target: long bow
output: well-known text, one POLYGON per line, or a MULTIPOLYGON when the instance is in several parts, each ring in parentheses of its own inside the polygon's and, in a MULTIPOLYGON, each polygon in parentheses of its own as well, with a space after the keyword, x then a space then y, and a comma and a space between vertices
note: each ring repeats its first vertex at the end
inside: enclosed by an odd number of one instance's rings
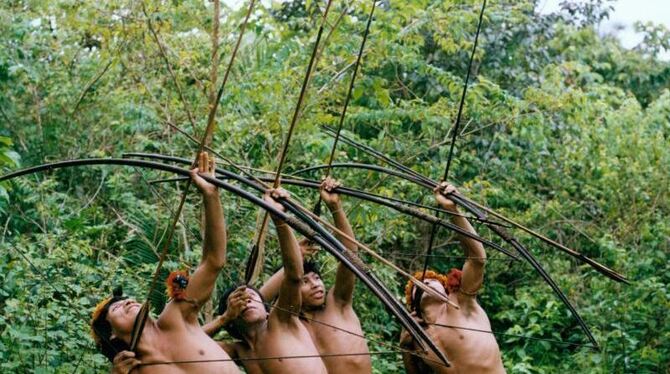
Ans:
MULTIPOLYGON (((393 295, 374 275, 363 261, 354 253, 350 251, 339 241, 319 224, 304 214, 291 201, 281 201, 287 210, 296 216, 291 216, 274 208, 266 203, 259 197, 238 187, 207 175, 201 175, 205 180, 262 208, 284 221, 291 227, 322 247, 341 262, 365 284, 372 293, 376 295, 401 324, 424 349, 433 352, 444 365, 449 366, 449 362, 446 357, 402 305, 393 295)), ((57 169, 93 165, 118 165, 150 169, 174 173, 183 177, 189 176, 189 170, 166 164, 142 160, 108 158, 110 159, 83 159, 62 161, 31 167, 0 176, 0 182, 7 181, 17 177, 57 169)), ((241 176, 235 179, 260 192, 264 191, 263 187, 241 176)))

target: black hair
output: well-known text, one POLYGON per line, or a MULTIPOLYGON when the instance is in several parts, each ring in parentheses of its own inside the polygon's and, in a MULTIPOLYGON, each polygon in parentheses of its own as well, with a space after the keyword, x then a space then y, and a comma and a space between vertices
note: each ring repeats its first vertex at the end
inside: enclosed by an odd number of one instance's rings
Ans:
POLYGON ((310 260, 305 260, 307 261, 303 261, 303 274, 306 275, 311 272, 312 272, 320 276, 321 276, 320 270, 320 266, 316 261, 310 260))
MULTIPOLYGON (((269 313, 269 308, 263 296, 260 291, 256 288, 252 286, 244 284, 239 284, 231 287, 226 290, 222 295, 219 301, 217 309, 217 314, 222 315, 226 312, 228 305, 228 300, 231 294, 238 288, 242 286, 246 286, 247 288, 251 289, 258 294, 265 309, 269 313)), ((240 327, 234 322, 236 321, 232 321, 223 327, 231 336, 239 340, 243 340, 243 335, 240 330, 240 327)))
POLYGON ((106 319, 110 306, 119 301, 127 299, 129 297, 123 296, 123 289, 120 286, 114 289, 112 296, 109 301, 105 303, 97 317, 91 321, 91 328, 95 338, 96 337, 96 345, 100 352, 111 362, 116 354, 124 350, 129 350, 130 348, 126 342, 119 338, 111 338, 112 332, 112 326, 106 319))

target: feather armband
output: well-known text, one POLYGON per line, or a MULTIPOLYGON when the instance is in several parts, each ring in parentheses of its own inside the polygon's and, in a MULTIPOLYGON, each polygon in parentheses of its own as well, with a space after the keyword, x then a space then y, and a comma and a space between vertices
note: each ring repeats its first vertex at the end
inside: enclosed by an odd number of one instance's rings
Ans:
POLYGON ((186 289, 188 285, 189 279, 189 274, 185 271, 172 271, 166 281, 166 289, 168 297, 175 300, 179 301, 186 300, 186 289))

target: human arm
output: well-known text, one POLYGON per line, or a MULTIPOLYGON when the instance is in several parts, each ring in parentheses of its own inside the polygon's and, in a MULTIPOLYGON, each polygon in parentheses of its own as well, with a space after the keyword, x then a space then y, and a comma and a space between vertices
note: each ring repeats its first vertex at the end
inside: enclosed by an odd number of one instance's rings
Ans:
POLYGON ((421 361, 419 357, 408 352, 402 352, 403 363, 407 374, 430 374, 435 372, 429 367, 422 361, 421 361))
MULTIPOLYGON (((264 299, 271 303, 276 298, 279 292, 284 276, 284 269, 282 267, 265 282, 259 290, 264 299)), ((305 257, 313 256, 318 251, 318 247, 308 239, 304 238, 299 243, 299 247, 304 261, 305 257)))
POLYGON ((259 290, 264 299, 270 302, 276 298, 279 293, 284 277, 284 271, 283 266, 274 274, 263 284, 259 290))
MULTIPOLYGON (((332 214, 336 228, 351 238, 354 238, 354 233, 343 209, 340 197, 334 190, 341 185, 334 179, 327 177, 321 185, 320 192, 321 198, 328 207, 332 214)), ((337 269, 335 283, 331 291, 334 302, 341 307, 346 306, 350 306, 352 303, 356 277, 346 266, 340 263, 337 269)), ((346 248, 355 253, 358 249, 357 245, 352 241, 339 233, 335 232, 336 238, 342 242, 346 248)))
MULTIPOLYGON (((271 215, 277 232, 284 270, 284 275, 280 286, 278 299, 276 304, 277 308, 273 308, 269 318, 275 318, 281 322, 285 323, 294 322, 297 315, 300 311, 302 302, 300 287, 303 275, 303 262, 298 243, 291 228, 283 221, 276 216, 271 215)), ((288 197, 288 193, 282 189, 275 189, 264 195, 264 200, 280 211, 284 211, 283 206, 276 201, 279 199, 284 199, 288 197)))
POLYGON ((240 286, 232 292, 228 298, 226 310, 223 314, 216 317, 210 322, 202 326, 203 331, 209 336, 211 337, 215 335, 230 322, 237 318, 242 312, 251 299, 249 295, 246 291, 246 286, 240 286))
MULTIPOLYGON (((400 336, 400 347, 404 350, 402 353, 403 362, 406 369, 406 373, 411 374, 431 374, 435 372, 416 354, 417 348, 414 340, 406 329, 402 329, 400 336)), ((410 315, 417 323, 425 329, 427 325, 425 321, 417 315, 416 311, 412 311, 410 315)))
POLYGON ((413 339, 406 329, 402 329, 400 337, 400 347, 405 350, 402 353, 403 362, 407 374, 426 374, 433 373, 432 369, 425 364, 414 352, 417 350, 413 339))
MULTIPOLYGON (((225 264, 226 250, 226 229, 218 188, 204 179, 200 175, 214 176, 215 165, 214 160, 209 158, 208 154, 204 152, 199 154, 197 167, 191 170, 191 177, 193 182, 200 191, 203 199, 205 222, 205 231, 201 261, 191 276, 185 290, 185 298, 190 302, 173 302, 167 305, 166 312, 176 306, 181 312, 183 318, 192 321, 197 320, 197 315, 202 305, 211 297, 218 274, 225 264)), ((159 321, 170 324, 171 313, 163 313, 159 321)))
POLYGON ((209 322, 202 326, 203 331, 209 336, 212 337, 216 335, 230 320, 227 320, 223 315, 219 315, 214 318, 209 322))
MULTIPOLYGON (((467 258, 462 269, 463 270, 460 289, 462 295, 474 295, 482 287, 484 275, 484 269, 486 261, 486 254, 483 245, 478 241, 471 238, 459 235, 459 240, 464 253, 467 258)), ((454 186, 443 182, 435 189, 435 196, 437 201, 441 208, 455 213, 460 213, 455 203, 447 197, 449 193, 458 192, 454 186)), ((476 235, 476 231, 470 223, 465 217, 458 215, 452 215, 451 219, 454 224, 466 231, 476 235)))

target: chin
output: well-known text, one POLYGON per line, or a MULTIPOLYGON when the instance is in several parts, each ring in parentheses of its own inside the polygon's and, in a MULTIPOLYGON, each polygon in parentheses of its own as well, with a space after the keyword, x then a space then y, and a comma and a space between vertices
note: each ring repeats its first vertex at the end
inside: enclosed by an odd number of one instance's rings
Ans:
POLYGON ((307 303, 304 305, 305 309, 312 310, 317 309, 321 309, 325 304, 325 300, 317 300, 319 301, 314 301, 307 303))
POLYGON ((267 319, 267 314, 255 313, 252 314, 247 316, 244 316, 244 321, 248 324, 252 324, 257 323, 263 321, 267 319))

